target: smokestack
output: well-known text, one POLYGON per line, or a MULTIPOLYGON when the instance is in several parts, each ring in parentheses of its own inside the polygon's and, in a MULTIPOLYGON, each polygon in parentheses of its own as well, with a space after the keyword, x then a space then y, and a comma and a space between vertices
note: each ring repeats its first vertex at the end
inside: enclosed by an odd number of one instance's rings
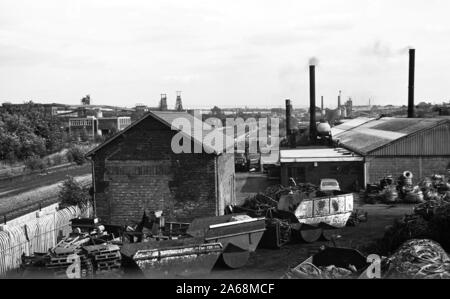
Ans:
POLYGON ((285 100, 286 106, 286 137, 290 147, 294 146, 296 145, 292 144, 292 135, 291 120, 292 108, 291 101, 288 99, 285 100))
POLYGON ((317 135, 316 132, 316 112, 315 91, 315 65, 311 64, 309 67, 310 83, 310 138, 311 140, 315 140, 317 135))
POLYGON ((323 117, 324 103, 324 98, 325 97, 321 96, 321 114, 323 117))
POLYGON ((409 49, 409 75, 408 96, 408 118, 413 118, 414 116, 414 89, 415 61, 415 49, 409 49))
POLYGON ((338 110, 341 106, 341 90, 339 91, 338 100, 338 110))

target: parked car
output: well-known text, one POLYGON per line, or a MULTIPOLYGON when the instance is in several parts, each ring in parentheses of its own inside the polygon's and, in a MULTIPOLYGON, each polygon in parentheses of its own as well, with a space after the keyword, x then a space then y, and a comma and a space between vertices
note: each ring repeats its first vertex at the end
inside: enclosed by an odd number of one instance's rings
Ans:
POLYGON ((321 179, 320 184, 320 191, 341 191, 338 181, 335 179, 321 179))

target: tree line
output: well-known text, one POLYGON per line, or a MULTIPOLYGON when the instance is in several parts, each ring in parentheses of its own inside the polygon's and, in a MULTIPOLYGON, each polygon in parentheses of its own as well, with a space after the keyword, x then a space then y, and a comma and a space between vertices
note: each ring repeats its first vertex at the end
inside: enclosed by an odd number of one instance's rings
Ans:
POLYGON ((11 162, 23 161, 35 157, 42 157, 49 154, 57 152, 66 146, 70 139, 61 121, 57 117, 52 117, 51 113, 46 113, 44 105, 35 104, 30 102, 23 105, 3 105, 0 109, 0 160, 11 162))

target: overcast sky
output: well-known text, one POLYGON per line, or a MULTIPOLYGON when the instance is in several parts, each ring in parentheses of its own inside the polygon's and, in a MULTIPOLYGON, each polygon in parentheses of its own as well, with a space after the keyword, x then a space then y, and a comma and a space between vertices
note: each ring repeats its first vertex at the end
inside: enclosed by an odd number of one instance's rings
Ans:
POLYGON ((450 0, 408 0, 371 1, 365 0, 263 1, 166 0, 136 1, 125 0, 79 1, 55 0, 0 0, 0 101, 22 102, 26 100, 75 104, 86 94, 90 94, 93 103, 132 107, 137 103, 157 106, 161 93, 167 93, 170 106, 174 106, 176 90, 182 90, 183 106, 192 108, 217 106, 222 107, 240 106, 283 107, 285 98, 291 98, 295 107, 308 105, 308 60, 315 56, 319 62, 316 76, 318 101, 323 94, 326 106, 336 107, 338 90, 342 90, 345 98, 351 96, 356 104, 367 104, 369 96, 377 104, 407 104, 408 46, 416 47, 416 101, 439 102, 450 99, 450 0))

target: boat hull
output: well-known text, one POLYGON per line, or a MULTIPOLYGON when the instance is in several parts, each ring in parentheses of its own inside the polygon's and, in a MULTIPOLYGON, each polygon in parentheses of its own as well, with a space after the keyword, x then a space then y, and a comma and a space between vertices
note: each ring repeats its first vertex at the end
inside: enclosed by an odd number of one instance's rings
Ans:
POLYGON ((315 198, 310 200, 306 200, 300 203, 294 213, 300 223, 311 225, 327 225, 334 228, 341 228, 345 226, 353 211, 353 205, 354 201, 353 194, 344 194, 335 196, 320 198, 315 198))

